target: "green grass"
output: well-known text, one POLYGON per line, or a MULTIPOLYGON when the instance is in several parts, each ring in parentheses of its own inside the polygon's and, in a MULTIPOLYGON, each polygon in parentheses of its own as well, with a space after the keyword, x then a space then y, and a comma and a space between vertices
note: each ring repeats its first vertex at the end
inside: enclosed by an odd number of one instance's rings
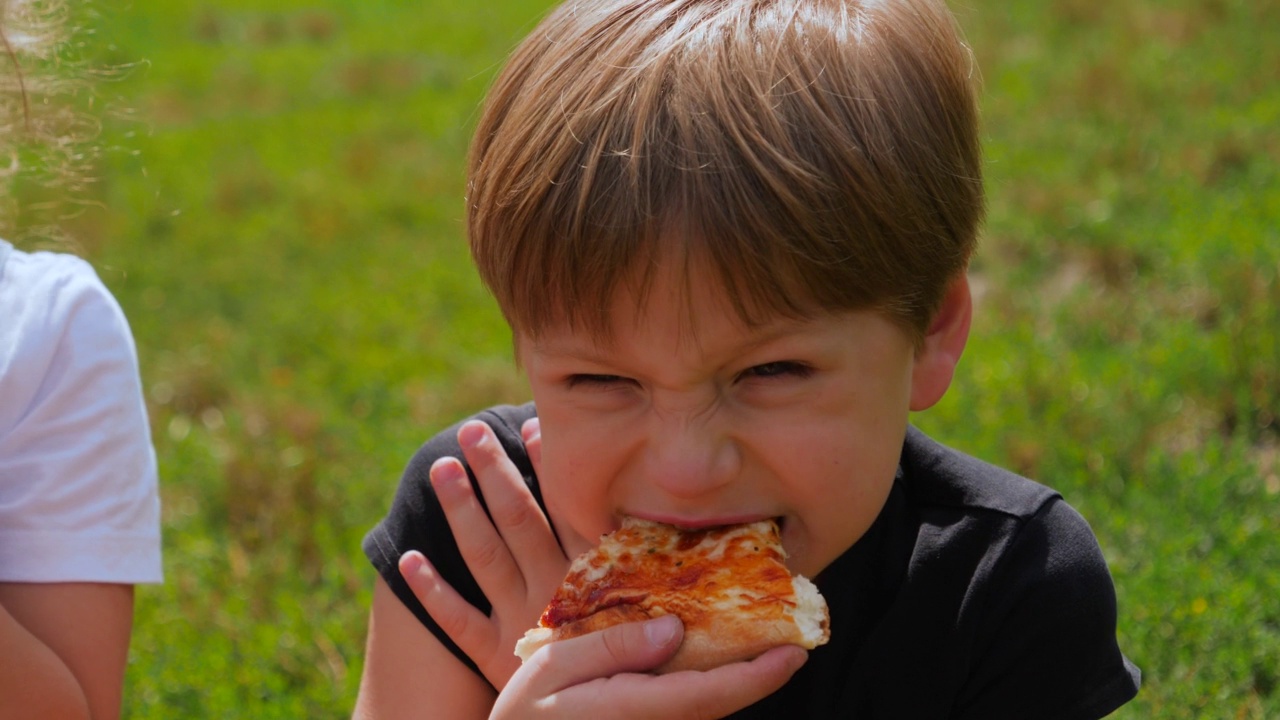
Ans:
MULTIPOLYGON (((373 572, 358 549, 361 536, 386 510, 403 464, 421 441, 464 412, 528 394, 511 364, 508 333, 466 261, 462 232, 463 158, 480 96, 504 54, 546 7, 536 0, 451 3, 138 0, 98 8, 88 52, 128 71, 98 89, 105 122, 92 205, 64 223, 127 309, 137 338, 162 474, 166 584, 140 588, 125 707, 128 718, 342 717, 356 693, 373 572)), ((1112 567, 1119 593, 1121 646, 1144 669, 1144 689, 1122 718, 1264 718, 1280 716, 1280 353, 1280 6, 1274 0, 968 0, 955 6, 982 68, 990 215, 973 275, 979 295, 975 332, 952 393, 915 421, 944 441, 1051 483, 1091 520, 1112 567)))

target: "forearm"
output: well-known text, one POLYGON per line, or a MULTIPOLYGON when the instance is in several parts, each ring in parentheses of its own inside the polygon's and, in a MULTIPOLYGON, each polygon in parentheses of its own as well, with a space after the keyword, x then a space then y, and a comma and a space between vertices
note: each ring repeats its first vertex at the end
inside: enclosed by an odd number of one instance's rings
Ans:
POLYGON ((0 631, 0 717, 35 718, 87 717, 96 720, 119 720, 122 689, 132 624, 133 589, 131 585, 96 583, 0 583, 0 606, 3 610, 4 629, 0 631), (7 710, 7 703, 50 703, 50 710, 28 711, 21 705, 22 712, 7 710))
POLYGON ((90 718, 88 703, 85 694, 72 672, 57 654, 16 620, 4 606, 0 604, 0 718, 90 718))

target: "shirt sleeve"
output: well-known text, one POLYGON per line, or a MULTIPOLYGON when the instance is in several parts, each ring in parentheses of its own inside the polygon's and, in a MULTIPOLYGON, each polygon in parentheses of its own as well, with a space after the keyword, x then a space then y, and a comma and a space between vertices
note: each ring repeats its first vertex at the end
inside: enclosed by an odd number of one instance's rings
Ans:
POLYGON ((13 253, 0 276, 0 484, 0 580, 28 582, 89 582, 140 583, 159 582, 162 577, 157 469, 142 392, 135 346, 123 311, 87 263, 69 255, 13 253))
POLYGON ((992 720, 1035 717, 1050 720, 1090 720, 1103 717, 1137 695, 1141 672, 1119 650, 1116 638, 1117 607, 1113 583, 1097 541, 1084 518, 1059 498, 1028 520, 996 572, 987 599, 989 610, 985 613, 973 669, 957 704, 956 718, 992 720))
MULTIPOLYGON (((363 550, 379 574, 397 596, 435 637, 457 657, 480 675, 477 665, 451 641, 425 610, 399 572, 398 563, 400 556, 411 549, 422 552, 447 582, 465 599, 484 613, 492 607, 471 574, 458 549, 448 522, 429 482, 429 469, 441 457, 455 457, 462 461, 482 506, 484 502, 471 469, 466 463, 456 438, 457 432, 464 420, 436 435, 417 451, 404 472, 388 514, 363 539, 363 550)), ((500 406, 484 411, 473 417, 489 424, 509 457, 523 476, 538 502, 542 503, 531 462, 526 454, 520 432, 521 425, 535 414, 531 403, 520 407, 500 406)))

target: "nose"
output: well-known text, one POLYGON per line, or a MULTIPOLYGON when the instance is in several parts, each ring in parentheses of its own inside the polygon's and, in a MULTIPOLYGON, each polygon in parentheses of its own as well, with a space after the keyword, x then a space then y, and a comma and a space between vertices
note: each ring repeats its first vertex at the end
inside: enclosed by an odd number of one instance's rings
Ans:
POLYGON ((739 452, 732 438, 715 417, 680 418, 669 416, 652 416, 646 455, 646 470, 654 485, 678 499, 687 500, 702 498, 730 484, 739 471, 739 452))

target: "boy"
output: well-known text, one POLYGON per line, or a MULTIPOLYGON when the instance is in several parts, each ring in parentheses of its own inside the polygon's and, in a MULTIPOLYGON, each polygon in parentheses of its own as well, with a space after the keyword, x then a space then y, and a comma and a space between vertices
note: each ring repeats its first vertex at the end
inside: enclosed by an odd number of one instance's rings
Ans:
POLYGON ((946 8, 929 0, 594 0, 557 8, 515 52, 493 88, 478 128, 470 166, 469 233, 476 265, 509 321, 535 403, 489 410, 429 441, 413 458, 389 515, 366 537, 365 550, 379 570, 357 715, 384 717, 722 717, 1098 718, 1135 695, 1139 674, 1115 645, 1115 590, 1089 526, 1053 491, 935 444, 908 425, 908 412, 929 408, 945 393, 967 339, 972 308, 965 274, 983 207, 972 60, 946 8), (645 674, 675 652, 682 628, 668 617, 550 644, 522 666, 510 655, 516 639, 535 622, 570 561, 628 514, 692 528, 777 517, 791 570, 815 579, 831 608, 831 643, 808 653, 790 646, 704 673, 645 674))

